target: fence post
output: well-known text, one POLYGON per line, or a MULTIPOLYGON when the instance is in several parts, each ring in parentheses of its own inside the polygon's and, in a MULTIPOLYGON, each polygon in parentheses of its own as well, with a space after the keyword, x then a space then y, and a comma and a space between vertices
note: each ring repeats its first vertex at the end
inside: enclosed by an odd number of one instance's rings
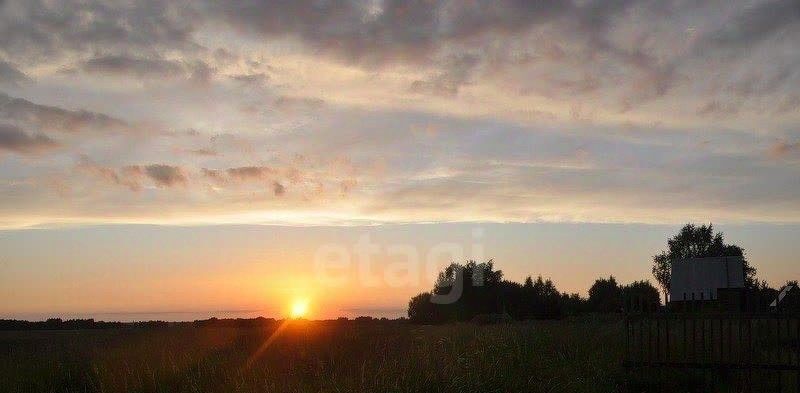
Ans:
POLYGON ((721 315, 719 321, 720 334, 719 341, 720 339, 719 352, 720 360, 719 358, 720 363, 723 363, 725 358, 724 357, 724 341, 725 343, 724 336, 724 320, 721 315))
MULTIPOLYGON (((705 329, 706 321, 705 315, 701 315, 701 360, 704 364, 708 362, 706 351, 705 329)), ((704 377, 705 379, 705 374, 704 377)))
POLYGON ((659 362, 662 361, 660 341, 661 334, 660 333, 660 318, 656 317, 656 326, 655 324, 656 332, 656 338, 655 342, 656 348, 656 357, 659 362))
POLYGON ((643 319, 645 318, 640 318, 639 325, 639 334, 640 338, 639 343, 640 357, 640 361, 641 361, 643 365, 645 361, 644 354, 644 334, 643 319))
POLYGON ((728 355, 730 359, 729 362, 731 365, 733 361, 733 349, 732 345, 733 341, 732 338, 733 334, 732 325, 732 320, 730 316, 728 316, 728 355))
POLYGON ((683 314, 681 320, 682 318, 682 325, 683 329, 682 336, 683 352, 682 354, 684 359, 688 359, 687 346, 687 319, 685 314, 683 314))
POLYGON ((665 361, 668 362, 672 361, 671 360, 670 352, 670 344, 669 336, 670 338, 669 321, 669 315, 665 315, 665 335, 666 353, 666 357, 665 361))
POLYGON ((753 388, 753 355, 754 349, 752 329, 753 327, 753 320, 749 318, 748 323, 748 383, 748 391, 752 392, 753 388))

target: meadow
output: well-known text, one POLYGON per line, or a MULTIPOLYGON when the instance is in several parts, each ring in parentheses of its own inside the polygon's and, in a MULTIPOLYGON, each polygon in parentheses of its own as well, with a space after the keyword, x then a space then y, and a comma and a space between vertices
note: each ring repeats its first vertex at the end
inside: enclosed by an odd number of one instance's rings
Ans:
POLYGON ((0 387, 3 392, 466 392, 622 392, 625 378, 622 364, 624 345, 623 324, 618 319, 582 318, 561 320, 488 325, 466 323, 425 326, 396 321, 314 321, 294 320, 255 327, 200 327, 189 325, 154 328, 126 328, 95 330, 42 331, 0 331, 0 387))

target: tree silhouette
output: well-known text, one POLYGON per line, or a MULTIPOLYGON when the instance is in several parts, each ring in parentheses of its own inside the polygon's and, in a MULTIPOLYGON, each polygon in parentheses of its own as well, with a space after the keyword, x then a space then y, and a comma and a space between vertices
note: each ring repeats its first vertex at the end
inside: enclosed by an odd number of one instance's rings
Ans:
POLYGON ((655 287, 648 281, 636 281, 623 287, 622 290, 623 299, 625 307, 628 311, 655 311, 660 305, 660 295, 658 289, 655 287))
POLYGON ((416 323, 439 323, 444 322, 444 318, 438 305, 431 301, 432 294, 429 292, 424 292, 414 297, 409 301, 408 312, 409 321, 416 323))
POLYGON ((414 323, 441 323, 459 321, 494 321, 542 319, 555 319, 568 315, 591 311, 609 313, 622 311, 624 306, 636 304, 635 310, 652 311, 660 306, 659 290, 647 281, 637 281, 622 287, 613 276, 597 279, 589 290, 589 299, 584 299, 579 294, 560 293, 551 279, 538 276, 534 279, 529 275, 522 284, 503 279, 503 271, 495 270, 493 260, 481 263, 470 260, 465 263, 453 263, 444 268, 439 274, 432 290, 412 297, 408 304, 408 319, 414 323))
POLYGON ((712 224, 698 226, 694 224, 686 224, 677 234, 668 240, 668 251, 662 251, 653 257, 652 273, 664 293, 665 304, 669 300, 668 295, 670 287, 672 261, 692 258, 715 257, 743 257, 745 288, 756 288, 759 284, 756 278, 756 269, 750 266, 745 257, 744 249, 736 245, 726 244, 724 240, 724 234, 720 232, 715 233, 712 224))
POLYGON ((607 313, 620 311, 622 307, 622 290, 617 283, 615 277, 611 276, 607 279, 601 278, 596 280, 595 282, 589 290, 589 303, 594 311, 607 313))
POLYGON ((578 296, 562 295, 551 280, 540 276, 535 280, 528 276, 524 285, 511 281, 504 280, 502 271, 494 269, 493 261, 480 263, 470 260, 463 264, 453 263, 446 267, 438 274, 436 282, 432 291, 422 293, 410 299, 408 312, 409 320, 416 323, 438 323, 450 321, 467 321, 493 314, 497 316, 510 317, 517 320, 558 318, 562 315, 563 305, 562 299, 566 299, 575 305, 574 309, 579 309, 578 304, 583 300, 578 296))

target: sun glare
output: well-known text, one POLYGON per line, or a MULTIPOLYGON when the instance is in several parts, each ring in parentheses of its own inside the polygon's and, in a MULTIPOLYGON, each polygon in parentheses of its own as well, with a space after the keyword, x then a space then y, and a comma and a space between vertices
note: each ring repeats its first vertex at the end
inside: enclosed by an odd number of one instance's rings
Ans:
POLYGON ((307 300, 297 300, 292 303, 290 311, 290 316, 295 319, 305 317, 308 312, 308 308, 309 304, 307 300))

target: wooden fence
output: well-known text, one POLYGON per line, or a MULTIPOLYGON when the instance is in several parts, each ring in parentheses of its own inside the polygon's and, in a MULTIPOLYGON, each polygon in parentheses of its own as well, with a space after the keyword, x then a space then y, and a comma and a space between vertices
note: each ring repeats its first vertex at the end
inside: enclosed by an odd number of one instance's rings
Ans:
POLYGON ((653 386, 664 386, 668 383, 661 379, 691 375, 699 385, 696 391, 765 392, 800 392, 800 315, 762 314, 663 313, 632 313, 625 316, 626 350, 624 363, 631 376, 651 382, 653 386))

